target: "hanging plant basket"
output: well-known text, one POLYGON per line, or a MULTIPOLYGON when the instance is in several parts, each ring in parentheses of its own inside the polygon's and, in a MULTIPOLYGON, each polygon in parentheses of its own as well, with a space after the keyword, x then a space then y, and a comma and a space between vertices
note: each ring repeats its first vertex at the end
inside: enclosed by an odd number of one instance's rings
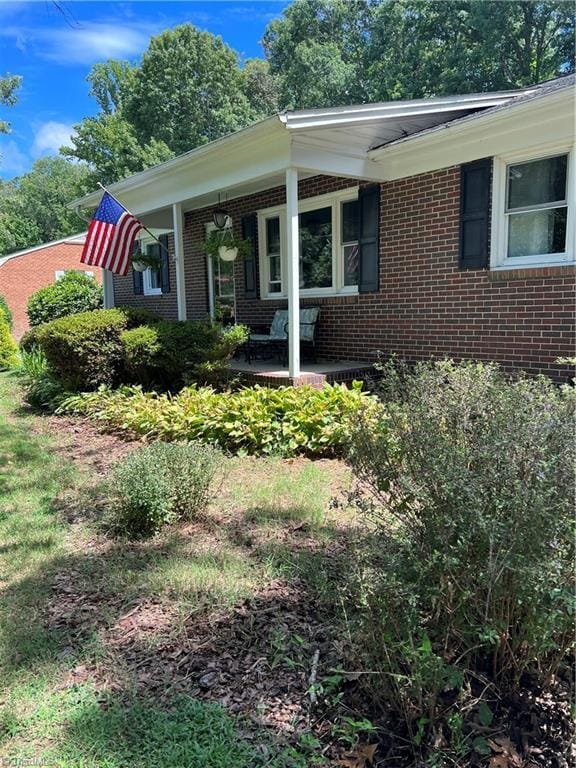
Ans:
POLYGON ((234 237, 231 229, 227 228, 223 230, 211 230, 203 244, 203 250, 207 255, 227 261, 233 261, 239 257, 244 257, 249 254, 251 246, 250 241, 234 237))
POLYGON ((143 272, 148 268, 156 270, 156 269, 160 269, 161 264, 159 259, 148 255, 138 251, 132 256, 132 267, 135 272, 143 272))

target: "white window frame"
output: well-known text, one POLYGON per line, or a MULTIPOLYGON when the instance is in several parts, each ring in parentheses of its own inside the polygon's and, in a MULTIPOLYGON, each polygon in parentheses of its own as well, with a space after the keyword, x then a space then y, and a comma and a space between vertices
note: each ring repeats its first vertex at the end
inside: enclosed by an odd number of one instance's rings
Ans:
MULTIPOLYGON (((214 263, 213 259, 218 258, 206 254, 206 260, 208 283, 208 292, 209 314, 212 320, 215 320, 216 298, 214 290, 214 263)), ((233 268, 233 307, 234 317, 236 317, 236 284, 235 271, 233 268)), ((206 236, 217 228, 213 221, 205 223, 205 232, 206 236)), ((233 230, 233 220, 229 215, 226 222, 225 229, 233 230)))
MULTIPOLYGON (((270 300, 287 298, 287 286, 285 280, 288 270, 286 219, 286 205, 279 205, 258 211, 258 226, 260 289, 260 298, 270 300), (282 290, 274 293, 269 291, 269 265, 267 255, 266 232, 266 219, 280 217, 281 274, 282 290)), ((298 207, 299 213, 327 207, 332 207, 332 286, 323 288, 314 288, 300 289, 299 294, 303 297, 315 297, 345 295, 354 295, 358 293, 358 286, 344 286, 344 268, 341 213, 343 202, 358 200, 358 187, 349 187, 343 190, 300 200, 298 207)))
POLYGON ((536 149, 495 157, 493 168, 492 197, 491 250, 490 261, 492 270, 499 270, 547 267, 576 263, 575 204, 575 157, 574 148, 564 144, 540 146, 536 149), (568 155, 566 202, 567 206, 566 249, 563 253, 543 254, 514 257, 508 257, 508 231, 510 214, 506 212, 507 202, 507 166, 564 155, 568 155))
MULTIPOLYGON (((147 268, 142 272, 143 282, 143 296, 158 296, 162 295, 162 290, 161 285, 157 287, 153 287, 151 281, 151 276, 152 272, 151 268, 147 268)), ((152 238, 148 237, 142 237, 139 241, 140 247, 143 253, 144 253, 149 245, 153 245, 156 241, 152 238)))

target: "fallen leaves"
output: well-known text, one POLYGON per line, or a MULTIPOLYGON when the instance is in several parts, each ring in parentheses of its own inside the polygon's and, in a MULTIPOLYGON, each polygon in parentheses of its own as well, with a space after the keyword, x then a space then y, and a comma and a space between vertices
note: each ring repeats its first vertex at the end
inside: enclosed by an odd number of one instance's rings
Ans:
POLYGON ((378 744, 371 744, 361 746, 353 752, 337 761, 336 764, 345 768, 367 768, 370 766, 374 765, 374 759, 378 744))

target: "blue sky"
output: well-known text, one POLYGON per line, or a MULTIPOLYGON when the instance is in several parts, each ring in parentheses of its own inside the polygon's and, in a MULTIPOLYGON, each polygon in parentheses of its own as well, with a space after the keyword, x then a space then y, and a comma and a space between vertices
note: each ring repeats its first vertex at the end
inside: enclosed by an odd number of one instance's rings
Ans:
POLYGON ((268 21, 280 15, 288 0, 225 0, 169 2, 146 0, 128 2, 60 1, 64 14, 59 12, 51 1, 21 2, 17 0, 3 0, 0 4, 0 74, 9 73, 23 75, 23 81, 17 104, 9 109, 2 107, 0 116, 12 124, 12 133, 0 136, 0 176, 6 179, 26 172, 38 157, 57 153, 58 147, 67 142, 73 125, 85 117, 96 113, 96 104, 89 96, 85 78, 94 63, 113 57, 136 62, 146 48, 150 37, 168 28, 187 22, 219 35, 244 58, 264 55, 260 42, 268 21))

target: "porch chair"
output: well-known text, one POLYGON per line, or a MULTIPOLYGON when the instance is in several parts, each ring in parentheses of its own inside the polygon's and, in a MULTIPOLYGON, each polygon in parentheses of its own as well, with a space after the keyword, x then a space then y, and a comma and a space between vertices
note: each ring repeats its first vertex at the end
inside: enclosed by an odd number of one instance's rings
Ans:
MULTIPOLYGON (((245 348, 245 361, 250 364, 253 359, 264 359, 264 355, 272 356, 276 351, 282 365, 287 365, 288 349, 288 310, 276 310, 268 333, 251 333, 245 348)), ((301 348, 310 351, 312 360, 316 362, 316 347, 315 342, 317 321, 320 309, 315 307, 300 308, 300 338, 301 348)))

